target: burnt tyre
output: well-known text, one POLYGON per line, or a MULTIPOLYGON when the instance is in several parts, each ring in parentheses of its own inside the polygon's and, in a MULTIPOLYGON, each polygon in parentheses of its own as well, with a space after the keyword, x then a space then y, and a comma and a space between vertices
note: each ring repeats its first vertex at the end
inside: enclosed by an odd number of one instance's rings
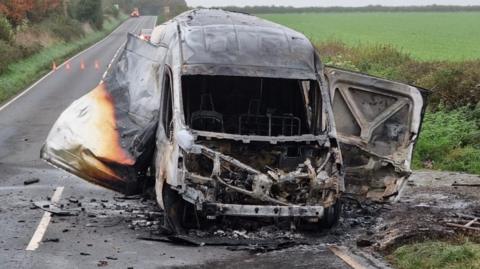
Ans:
POLYGON ((329 229, 336 225, 338 222, 341 214, 342 208, 342 202, 339 198, 333 205, 324 209, 324 216, 320 219, 319 224, 319 228, 324 229, 329 229))
POLYGON ((195 209, 194 205, 184 200, 181 196, 176 190, 172 189, 170 185, 164 183, 162 190, 163 201, 165 209, 165 227, 175 234, 184 234, 188 229, 201 228, 205 221, 205 217, 199 212, 195 209))
POLYGON ((176 234, 180 234, 185 233, 185 226, 183 222, 183 216, 185 212, 186 203, 178 193, 177 191, 172 189, 170 185, 164 183, 162 190, 162 194, 163 202, 165 210, 165 218, 164 220, 165 228, 169 229, 172 233, 176 234))
POLYGON ((330 229, 338 223, 341 214, 342 208, 342 204, 340 200, 338 200, 329 207, 324 208, 324 214, 322 218, 318 219, 314 218, 310 219, 308 218, 304 218, 300 219, 297 223, 297 227, 301 230, 314 232, 324 230, 330 229))

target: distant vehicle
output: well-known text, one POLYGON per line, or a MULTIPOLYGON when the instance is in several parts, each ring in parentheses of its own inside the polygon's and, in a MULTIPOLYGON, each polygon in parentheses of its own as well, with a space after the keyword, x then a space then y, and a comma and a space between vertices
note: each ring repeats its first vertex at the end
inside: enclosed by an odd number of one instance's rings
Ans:
POLYGON ((130 17, 139 17, 140 15, 139 9, 138 8, 134 8, 130 15, 130 17))
POLYGON ((75 102, 64 111, 53 127, 42 150, 41 157, 54 165, 89 181, 125 194, 133 194, 149 188, 155 188, 157 201, 165 211, 167 224, 177 232, 203 221, 225 216, 238 216, 289 220, 294 224, 322 227, 331 227, 339 220, 342 194, 346 193, 385 202, 394 201, 409 178, 413 148, 419 134, 425 106, 425 92, 420 88, 363 74, 325 66, 312 43, 302 34, 286 27, 249 15, 213 9, 198 9, 184 13, 154 29, 150 41, 146 42, 134 35, 129 35, 127 44, 113 72, 92 91, 75 102))
POLYGON ((144 40, 149 41, 150 41, 153 29, 142 29, 140 34, 139 37, 144 40))

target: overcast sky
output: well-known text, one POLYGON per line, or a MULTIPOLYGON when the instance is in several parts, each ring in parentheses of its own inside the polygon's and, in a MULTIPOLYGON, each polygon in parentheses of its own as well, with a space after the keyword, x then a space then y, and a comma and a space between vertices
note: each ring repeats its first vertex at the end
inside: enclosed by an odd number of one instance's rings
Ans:
POLYGON ((214 6, 228 6, 232 5, 239 6, 243 6, 248 5, 252 6, 257 5, 267 5, 304 7, 307 6, 358 6, 375 5, 392 6, 423 5, 430 5, 434 4, 441 5, 480 5, 480 0, 334 0, 289 0, 237 0, 233 1, 225 0, 186 0, 187 4, 194 7, 199 6, 209 7, 214 6))

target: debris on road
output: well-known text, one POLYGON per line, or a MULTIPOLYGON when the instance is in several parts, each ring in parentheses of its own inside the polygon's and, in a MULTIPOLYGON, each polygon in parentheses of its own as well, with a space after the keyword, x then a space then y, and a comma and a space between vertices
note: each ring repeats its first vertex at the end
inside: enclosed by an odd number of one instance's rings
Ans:
POLYGON ((141 196, 139 195, 132 195, 128 196, 117 196, 113 197, 113 199, 118 201, 127 200, 136 200, 141 199, 141 196))
MULTIPOLYGON (((164 227, 164 212, 159 209, 155 201, 140 196, 133 199, 110 199, 106 202, 97 197, 91 202, 92 198, 79 197, 77 202, 83 201, 84 211, 78 212, 87 227, 109 227, 122 225, 136 232, 138 240, 148 240, 171 244, 196 247, 209 246, 223 247, 232 251, 245 251, 256 254, 285 249, 313 249, 317 246, 334 244, 338 246, 348 246, 348 253, 359 259, 370 261, 379 258, 377 253, 386 253, 412 240, 422 240, 430 238, 454 238, 466 229, 449 226, 445 223, 467 224, 476 218, 465 218, 462 222, 458 221, 460 211, 473 217, 480 215, 480 195, 473 189, 465 190, 451 188, 453 181, 444 180, 453 176, 449 173, 439 179, 428 178, 422 173, 422 177, 414 176, 415 186, 406 186, 403 195, 397 203, 389 204, 374 202, 367 199, 345 195, 342 199, 343 208, 339 223, 331 229, 321 231, 291 230, 289 221, 278 220, 273 222, 262 219, 224 217, 212 222, 200 229, 194 227, 186 230, 184 234, 172 234, 170 230, 164 227), (372 254, 374 258, 365 258, 365 254, 372 254)), ((69 206, 74 208, 79 204, 69 200, 61 209, 68 210, 69 206)), ((104 260, 113 260, 117 257, 105 257, 104 260)))
POLYGON ((454 182, 452 185, 452 186, 457 187, 480 187, 480 183, 460 183, 454 182))
POLYGON ((79 203, 79 200, 75 198, 71 197, 67 199, 69 200, 68 201, 72 203, 79 203))
POLYGON ((53 242, 57 243, 61 240, 58 238, 46 238, 48 239, 44 239, 43 242, 53 242))
POLYGON ((372 238, 366 237, 360 237, 360 238, 356 240, 356 245, 359 247, 367 247, 371 246, 376 242, 371 239, 372 238))
POLYGON ((147 236, 141 236, 137 238, 144 240, 165 242, 184 245, 195 246, 225 246, 230 250, 247 250, 251 252, 264 252, 282 249, 299 245, 306 245, 311 243, 304 239, 301 240, 297 239, 280 238, 264 239, 252 239, 240 238, 222 237, 210 236, 202 237, 186 235, 180 235, 158 236, 151 235, 147 236))
POLYGON ((347 264, 353 269, 391 269, 391 267, 385 262, 377 258, 376 258, 369 254, 354 248, 349 248, 345 246, 331 245, 327 247, 328 249, 347 264))
POLYGON ((104 260, 100 260, 97 264, 98 267, 101 267, 108 266, 108 262, 104 260))
POLYGON ((65 210, 56 205, 50 201, 37 201, 33 203, 35 206, 43 210, 51 213, 55 215, 62 216, 74 216, 78 215, 78 211, 70 210, 65 210))
POLYGON ((458 218, 455 219, 451 222, 447 222, 446 225, 451 227, 463 229, 468 230, 475 231, 480 234, 480 217, 476 216, 467 215, 461 214, 457 214, 458 218))
POLYGON ((93 220, 89 221, 86 225, 86 227, 112 227, 118 225, 124 221, 124 218, 112 216, 113 217, 107 217, 100 217, 96 218, 93 220))
POLYGON ((24 181, 24 185, 29 185, 34 184, 40 182, 40 179, 38 178, 32 178, 34 179, 29 179, 24 181))
POLYGON ((363 264, 344 248, 334 245, 331 246, 329 246, 329 248, 332 252, 333 253, 340 258, 352 268, 355 269, 366 269, 369 267, 363 264))

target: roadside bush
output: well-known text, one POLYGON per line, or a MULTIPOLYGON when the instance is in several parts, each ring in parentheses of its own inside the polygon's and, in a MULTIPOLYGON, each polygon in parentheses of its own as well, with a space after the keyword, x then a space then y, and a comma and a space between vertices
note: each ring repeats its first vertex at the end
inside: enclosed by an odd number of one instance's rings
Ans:
POLYGON ((22 57, 22 53, 21 50, 3 40, 0 40, 0 74, 2 74, 8 70, 9 65, 17 60, 22 57))
MULTIPOLYGON (((443 105, 448 109, 452 109, 463 106, 470 105, 474 105, 480 101, 480 61, 476 61, 452 62, 436 62, 430 63, 429 71, 423 74, 417 74, 417 79, 412 82, 415 84, 424 87, 428 89, 432 89, 432 94, 430 100, 431 109, 436 110, 439 105, 443 105)), ((414 77, 414 74, 409 75, 414 77)))
POLYGON ((69 42, 77 38, 83 37, 84 35, 81 24, 77 21, 64 16, 55 16, 46 20, 41 23, 40 28, 44 31, 48 31, 65 41, 69 42))
POLYGON ((13 31, 12 27, 7 19, 8 18, 6 18, 0 14, 0 40, 3 40, 9 42, 13 39, 13 31))
POLYGON ((373 75, 390 79, 398 79, 400 76, 398 67, 412 60, 410 56, 398 50, 390 45, 375 45, 373 46, 359 46, 352 49, 350 57, 353 64, 358 67, 361 72, 365 72, 373 75))
POLYGON ((404 53, 389 45, 384 45, 364 46, 360 45, 355 47, 348 47, 343 43, 339 41, 332 41, 318 44, 317 47, 324 61, 328 64, 332 63, 336 66, 366 73, 376 76, 383 77, 389 79, 394 79, 398 80, 401 76, 399 66, 406 64, 412 61, 409 55, 404 53), (347 62, 346 66, 342 65, 347 62), (339 62, 341 66, 337 66, 339 62), (351 68, 347 68, 350 64, 351 68))
POLYGON ((102 1, 94 0, 79 0, 76 4, 74 8, 75 17, 80 21, 85 22, 89 22, 97 29, 102 29, 103 25, 103 18, 102 1))
POLYGON ((39 52, 42 48, 42 46, 38 43, 32 43, 28 46, 18 46, 18 47, 20 50, 23 58, 26 58, 33 55, 34 54, 39 52))
POLYGON ((104 13, 107 15, 113 16, 114 18, 118 18, 120 14, 119 10, 116 6, 112 5, 108 5, 106 8, 105 6, 104 13))
POLYGON ((351 49, 351 47, 347 47, 346 44, 341 41, 335 40, 331 40, 331 41, 319 43, 315 44, 317 49, 320 53, 323 60, 328 59, 339 56, 347 56, 349 52, 351 49))

